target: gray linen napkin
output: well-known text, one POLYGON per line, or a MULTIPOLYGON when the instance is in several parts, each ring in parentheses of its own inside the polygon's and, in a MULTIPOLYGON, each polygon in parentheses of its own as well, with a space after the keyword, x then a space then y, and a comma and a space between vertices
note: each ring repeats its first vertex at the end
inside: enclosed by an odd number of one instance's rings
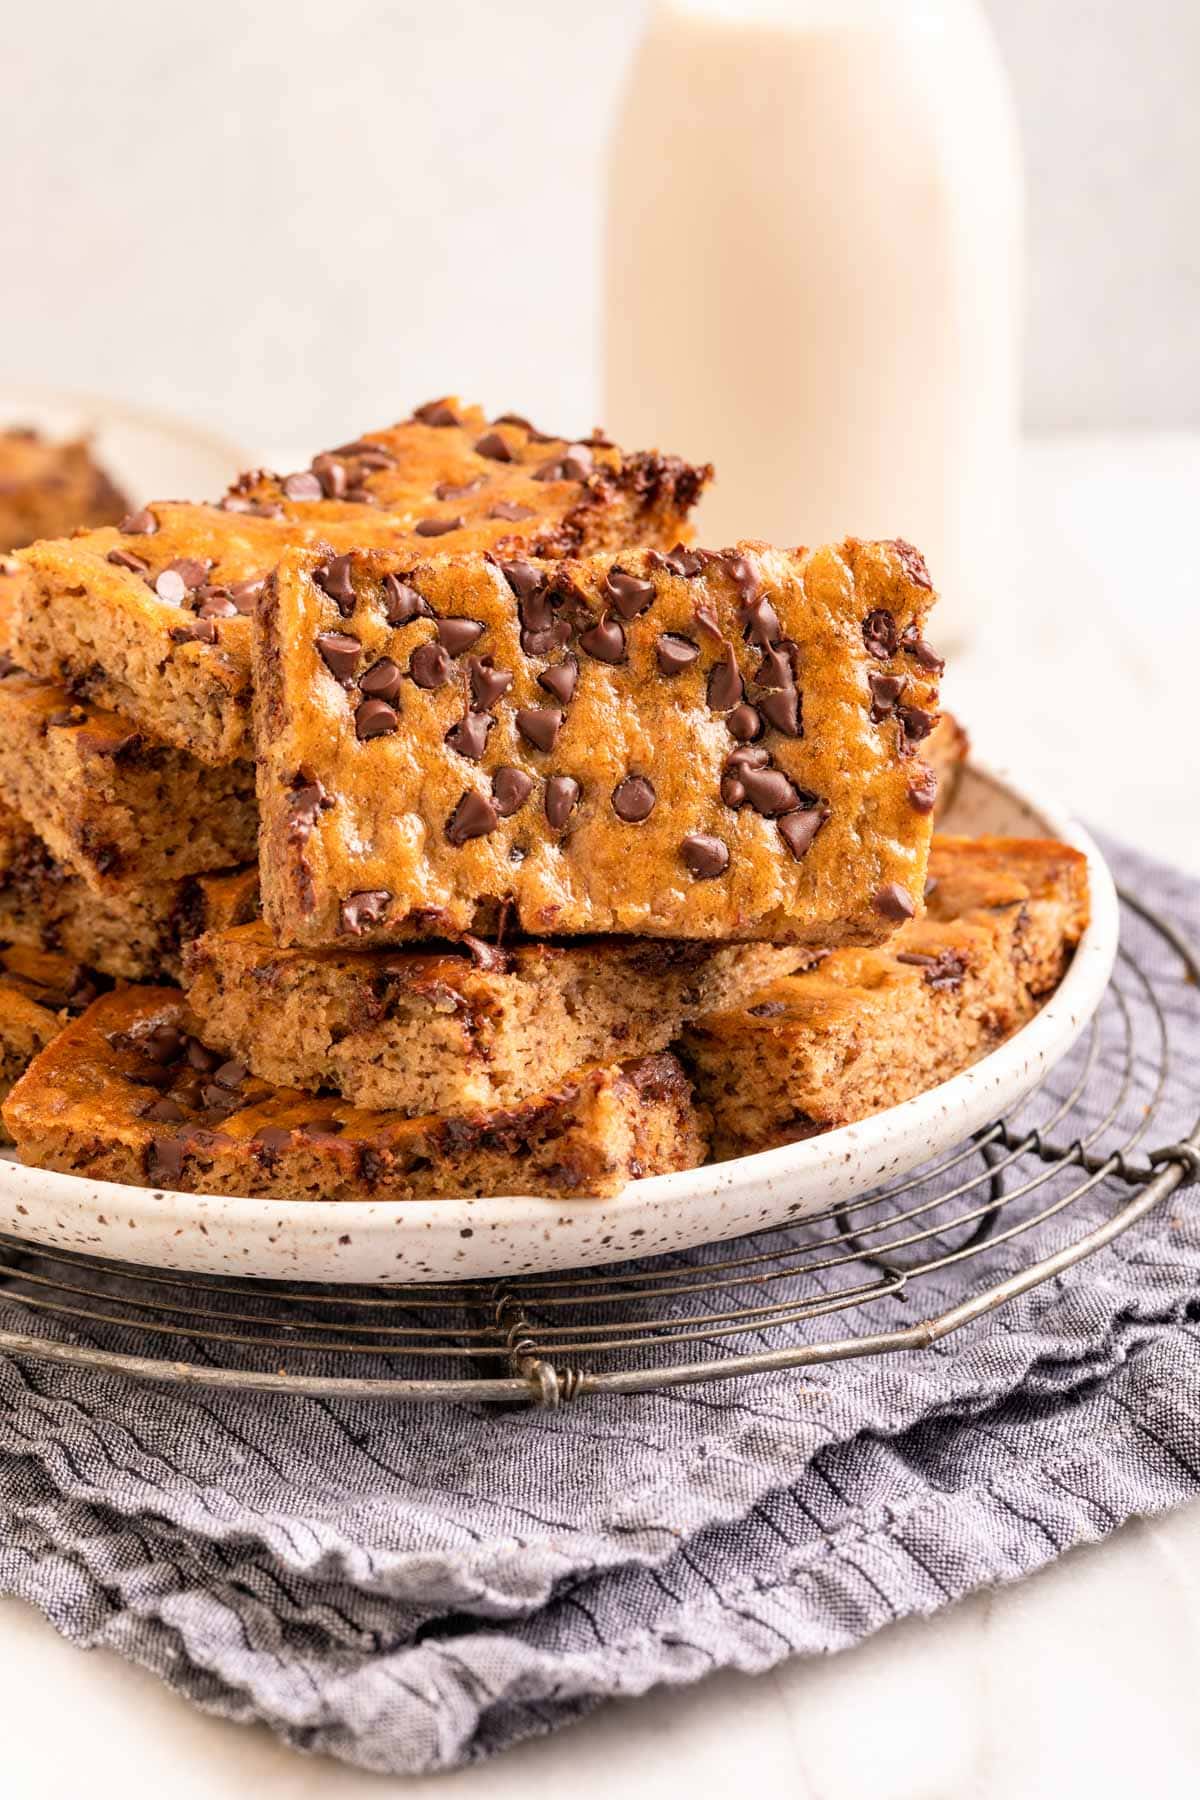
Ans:
MULTIPOLYGON (((156 1672, 199 1705, 235 1720, 263 1720, 288 1743, 377 1770, 412 1773, 475 1759, 578 1718, 605 1698, 698 1679, 719 1666, 761 1671, 787 1656, 844 1648, 894 1618, 933 1611, 982 1584, 1015 1579, 1135 1514, 1172 1506, 1200 1490, 1200 1223, 1194 1189, 1182 1190, 1109 1249, 991 1318, 924 1351, 629 1399, 581 1400, 553 1414, 408 1408, 169 1391, 31 1362, 0 1361, 0 1590, 32 1600, 74 1642, 107 1646, 156 1672)), ((1174 1074, 1153 1134, 1159 1143, 1191 1131, 1199 1106, 1200 1004, 1162 943, 1132 924, 1126 941, 1158 982, 1175 1038, 1174 1074)), ((926 1314, 1022 1263, 1029 1245, 1019 1237, 864 1314, 838 1314, 840 1335, 926 1314)), ((1200 932, 1200 883, 1120 851, 1117 874, 1194 937, 1200 932)), ((1039 1245, 1066 1243, 1113 1205, 1102 1189, 1040 1230, 1039 1245)), ((1099 1120, 1120 1080, 1118 1058, 1102 1057, 1085 1108, 1099 1120)), ((1026 1116, 1036 1120, 1069 1088, 1073 1065, 1057 1070, 1026 1116)), ((0 1324, 36 1331, 25 1312, 0 1301, 0 1324)), ((798 1330, 828 1336, 829 1320, 798 1330)))

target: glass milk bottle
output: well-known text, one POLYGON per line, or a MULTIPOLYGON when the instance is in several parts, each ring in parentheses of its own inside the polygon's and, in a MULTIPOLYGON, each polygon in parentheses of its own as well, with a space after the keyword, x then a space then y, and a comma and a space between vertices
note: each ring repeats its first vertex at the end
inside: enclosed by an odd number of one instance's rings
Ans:
POLYGON ((971 619, 1005 602, 1005 571, 1011 567, 1020 298, 1021 183, 1015 120, 996 48, 977 0, 659 0, 635 59, 612 144, 607 228, 604 421, 619 441, 652 444, 715 463, 718 477, 697 519, 701 542, 715 545, 754 536, 790 546, 849 535, 909 538, 923 550, 943 597, 941 638, 962 636, 971 619))

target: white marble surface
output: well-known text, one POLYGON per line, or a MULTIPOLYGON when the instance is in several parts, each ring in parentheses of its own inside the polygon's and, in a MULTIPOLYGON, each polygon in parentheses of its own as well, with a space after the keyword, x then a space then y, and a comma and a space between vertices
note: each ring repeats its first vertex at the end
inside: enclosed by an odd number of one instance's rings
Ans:
MULTIPOLYGON (((598 1800, 615 1792, 658 1800, 686 1792, 695 1800, 745 1791, 760 1800, 1028 1800, 1193 1793, 1200 1751, 1200 1503, 1171 1516, 1132 1523, 1105 1544, 1075 1553, 1020 1586, 978 1595, 934 1619, 889 1628, 855 1650, 821 1662, 796 1662, 758 1680, 722 1675, 691 1689, 612 1707, 551 1740, 529 1744, 482 1768, 404 1784, 296 1757, 266 1735, 202 1717, 147 1676, 104 1654, 85 1656, 63 1644, 37 1614, 12 1602, 0 1603, 4 1738, 0 1792, 17 1800, 131 1800, 168 1794, 172 1800, 335 1800, 388 1791, 493 1800, 598 1800)), ((1090 821, 1200 871, 1195 672, 1200 665, 1200 598, 1182 548, 1200 491, 1200 435, 1113 440, 1059 440, 1032 447, 1026 459, 1024 578, 1012 616, 976 633, 953 676, 950 698, 968 720, 983 751, 1025 767, 1090 821)))

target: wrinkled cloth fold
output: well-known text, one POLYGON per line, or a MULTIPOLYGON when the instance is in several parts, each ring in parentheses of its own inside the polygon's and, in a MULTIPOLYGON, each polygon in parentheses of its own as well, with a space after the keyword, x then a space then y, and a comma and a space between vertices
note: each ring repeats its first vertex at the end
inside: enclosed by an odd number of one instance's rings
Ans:
MULTIPOLYGON (((155 1672, 198 1705, 235 1720, 264 1722, 289 1744, 382 1772, 418 1772, 480 1758, 578 1718, 605 1699, 696 1680, 722 1666, 760 1672, 787 1656, 844 1649, 889 1621, 939 1608, 984 1584, 1013 1580, 1132 1517, 1177 1504, 1200 1492, 1200 1210, 1195 1187, 1180 1190, 1106 1250, 930 1349, 626 1398, 584 1398, 552 1414, 348 1403, 161 1388, 27 1360, 0 1359, 0 1590, 32 1601, 74 1642, 107 1646, 155 1672)), ((1172 1063, 1146 1148, 1190 1134, 1200 1105, 1200 1001, 1166 943, 1130 918, 1125 944, 1155 985, 1172 1037, 1172 1063)), ((837 1314, 839 1336, 925 1317, 1022 1266, 1035 1239, 1018 1236, 865 1308, 837 1314)), ((1126 1091, 1117 1032, 1104 1033, 1068 1135, 1095 1130, 1094 1148, 1110 1148, 1154 1091, 1153 1058, 1139 1055, 1126 1091)), ((1194 940, 1200 937, 1200 884, 1127 851, 1112 851, 1116 875, 1194 940)), ((1036 1230, 1039 1253, 1070 1242, 1119 1204, 1118 1188, 1104 1181, 1036 1230)), ((1052 1074, 1021 1117, 1051 1127, 1088 1055, 1086 1044, 1052 1074)), ((746 1350, 829 1335, 829 1319, 742 1336, 746 1350)), ((1154 1050, 1153 1011, 1134 979, 1127 992, 1135 1049, 1154 1050)), ((1075 1169, 1010 1204, 1037 1208, 1080 1182, 1075 1169)), ((0 1325, 18 1332, 47 1328, 3 1298, 0 1325)), ((948 1179, 937 1174, 903 1200, 911 1208, 948 1179)), ((804 1226, 771 1241, 802 1246, 804 1226)), ((811 1278, 819 1285, 848 1279, 841 1269, 811 1278)))

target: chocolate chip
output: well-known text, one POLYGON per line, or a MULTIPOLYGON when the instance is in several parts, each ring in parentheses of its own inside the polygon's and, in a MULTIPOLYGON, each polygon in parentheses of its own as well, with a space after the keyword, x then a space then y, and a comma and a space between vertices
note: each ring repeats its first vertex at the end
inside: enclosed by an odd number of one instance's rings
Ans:
POLYGON ((429 612, 427 604, 417 590, 392 573, 383 577, 382 588, 385 620, 391 627, 399 627, 420 616, 427 616, 429 612))
POLYGON ((758 572, 748 558, 736 551, 721 555, 720 562, 737 591, 743 607, 747 609, 760 593, 762 583, 758 572))
POLYGON ((934 955, 917 952, 898 952, 895 959, 899 963, 920 968, 924 971, 923 980, 933 991, 954 991, 961 987, 968 966, 966 958, 959 952, 946 948, 934 955))
POLYGON ((510 424, 524 430, 531 435, 538 435, 533 426, 525 417, 511 412, 507 412, 497 416, 495 424, 510 424))
POLYGON ((159 529, 159 523, 155 514, 147 507, 126 516, 119 524, 118 531, 128 535, 154 535, 159 529))
POLYGON ((175 605, 181 605, 186 595, 187 585, 178 571, 168 567, 159 574, 154 583, 154 589, 160 600, 175 605))
POLYGON ((777 828, 783 840, 794 859, 798 861, 803 859, 829 815, 827 808, 820 806, 805 810, 794 811, 778 819, 777 828))
POLYGON ((446 733, 445 742, 454 750, 470 760, 480 761, 486 748, 488 734, 495 722, 489 713, 469 710, 460 721, 446 733))
POLYGON ((740 780, 746 799, 761 817, 775 817, 795 810, 800 804, 800 793, 782 771, 771 768, 743 768, 740 773, 740 780))
POLYGON ((345 634, 334 632, 325 632, 318 635, 315 641, 317 649, 333 677, 343 685, 350 685, 362 655, 362 646, 359 640, 345 634))
POLYGON ((211 645, 217 642, 217 633, 215 624, 210 617, 197 618, 186 627, 171 628, 170 639, 176 643, 199 642, 211 645))
POLYGON ((771 726, 785 736, 796 738, 803 736, 801 713, 801 696, 798 689, 772 689, 758 697, 757 704, 760 712, 771 726))
POLYGON ((575 656, 566 656, 561 663, 548 667, 537 677, 538 685, 548 692, 564 706, 570 703, 576 691, 579 675, 579 666, 575 656))
POLYGON ((724 659, 713 666, 709 674, 707 688, 707 701, 710 708, 717 711, 726 711, 738 705, 744 694, 744 685, 732 645, 726 644, 724 659))
POLYGON ((659 670, 664 676, 674 676, 695 663, 700 654, 698 646, 689 638, 672 633, 665 633, 659 638, 656 648, 656 658, 659 670))
POLYGON ((241 1060, 234 1058, 224 1062, 216 1069, 213 1079, 216 1084, 227 1091, 236 1091, 244 1082, 249 1071, 247 1065, 241 1060))
POLYGON ((238 616, 238 609, 230 596, 222 590, 209 588, 199 590, 197 596, 200 601, 198 609, 198 617, 202 619, 229 618, 238 616))
POLYGON ((757 687, 773 690, 788 690, 795 686, 794 654, 798 649, 791 640, 784 640, 774 645, 764 648, 759 666, 754 677, 757 687))
POLYGON ((906 677, 879 672, 871 672, 868 676, 868 684, 871 695, 870 717, 877 724, 894 711, 896 703, 906 684, 906 677))
POLYGON ((295 501, 315 501, 323 498, 322 484, 318 476, 310 471, 306 471, 288 475, 282 484, 283 495, 288 499, 295 501))
POLYGON ((460 425, 459 419, 445 400, 438 400, 426 403, 415 409, 413 417, 417 420, 429 426, 442 428, 460 425))
POLYGON ((944 670, 944 660, 925 639, 919 635, 917 628, 914 624, 906 629, 901 640, 901 648, 905 654, 911 655, 923 668, 932 673, 939 674, 944 670))
POLYGON ((385 657, 380 659, 364 672, 359 682, 360 691, 367 696, 380 699, 394 705, 399 695, 402 679, 402 672, 398 664, 390 658, 385 657))
POLYGON ((584 482, 592 472, 594 460, 590 448, 583 444, 570 445, 562 456, 545 464, 534 473, 533 479, 540 481, 551 481, 564 480, 584 482))
POLYGON ((718 618, 714 609, 706 603, 701 602, 695 606, 693 615, 698 625, 710 635, 714 637, 724 645, 725 641, 718 618))
POLYGON ((315 827, 320 812, 332 808, 333 801, 319 781, 314 780, 292 790, 288 799, 288 813, 289 839, 294 842, 305 842, 315 827))
POLYGON ((111 564, 123 568, 132 573, 139 575, 144 575, 148 573, 149 565, 131 552, 122 548, 115 548, 108 553, 106 560, 111 564))
POLYGON ((891 540, 891 546, 898 555, 905 573, 909 580, 916 585, 926 589, 932 589, 932 584, 923 555, 910 543, 901 539, 891 540))
POLYGON ((178 1060, 182 1056, 185 1045, 184 1035, 175 1025, 161 1023, 136 1041, 136 1047, 147 1058, 159 1066, 164 1066, 178 1060))
POLYGON ((787 1011, 786 1002, 777 1000, 775 1001, 767 1001, 747 1008, 748 1015, 756 1017, 778 1017, 787 1011))
POLYGON ((397 729, 398 717, 393 707, 381 698, 367 698, 355 710, 355 728, 358 739, 363 741, 391 733, 397 729))
POLYGON ((869 613, 863 621, 862 632, 864 643, 868 653, 880 660, 886 660, 895 653, 898 641, 896 622, 892 614, 884 609, 876 609, 869 613))
POLYGON ((522 559, 514 559, 498 564, 508 585, 518 600, 525 601, 542 590, 545 585, 545 577, 534 565, 522 559))
POLYGON ((450 659, 440 644, 433 642, 427 642, 417 647, 412 653, 408 671, 415 684, 422 689, 431 690, 438 688, 450 679, 453 671, 450 659))
POLYGON ((342 499, 345 495, 349 484, 345 465, 330 453, 322 453, 313 459, 311 467, 319 482, 324 496, 331 499, 342 499))
POLYGON ((265 1160, 292 1143, 294 1135, 292 1129, 276 1126, 265 1126, 256 1131, 251 1141, 252 1145, 265 1153, 265 1160))
POLYGON ((933 812, 936 804, 938 791, 938 777, 935 771, 925 764, 909 781, 906 792, 909 803, 918 814, 927 815, 933 812))
POLYGON ((677 576, 683 578, 692 578, 702 573, 705 565, 704 553, 684 547, 680 542, 669 552, 659 557, 661 565, 677 576))
POLYGON ((437 500, 445 502, 463 498, 485 486, 487 478, 481 475, 460 484, 444 482, 436 484, 433 491, 437 500))
POLYGON ((351 578, 351 572, 353 559, 350 552, 330 559, 314 568, 312 572, 313 581, 338 607, 343 616, 349 616, 356 603, 356 595, 351 578))
POLYGON ((186 1059, 189 1066, 200 1073, 210 1074, 219 1067, 224 1059, 221 1053, 211 1050, 194 1037, 188 1037, 186 1047, 186 1059))
POLYGON ((359 935, 365 927, 380 922, 392 897, 387 890, 364 890, 352 893, 341 905, 341 924, 344 931, 353 935, 359 935))
POLYGON ((622 663, 626 656, 626 642, 624 629, 616 620, 606 617, 581 634, 579 641, 582 649, 594 659, 613 665, 622 663))
POLYGON ((495 771, 492 780, 492 790, 497 812, 502 819, 512 816, 523 806, 530 794, 534 785, 533 779, 524 771, 511 766, 502 766, 495 771))
POLYGON ((920 742, 930 735, 936 722, 936 716, 916 707, 910 706, 901 706, 896 709, 896 715, 901 725, 905 738, 912 743, 920 742))
POLYGON ((474 447, 476 453, 486 458, 502 463, 509 463, 513 461, 513 454, 506 441, 500 432, 494 430, 487 433, 477 441, 474 447))
POLYGON ((782 635, 782 628, 777 613, 768 599, 763 595, 739 610, 739 619, 748 640, 762 647, 769 647, 778 641, 782 635))
POLYGON ((742 702, 730 712, 726 720, 727 728, 734 739, 740 742, 752 742, 762 734, 763 722, 758 711, 748 703, 742 702))
POLYGON ((265 588, 266 576, 258 575, 230 585, 229 594, 238 613, 248 616, 254 612, 256 603, 265 588))
POLYGON ((518 731, 531 745, 546 754, 553 749, 564 720, 563 711, 553 708, 525 708, 517 711, 515 718, 518 731))
POLYGON ((724 766, 720 786, 721 797, 727 805, 734 808, 743 804, 746 798, 746 791, 742 781, 742 776, 746 770, 769 768, 771 760, 769 752, 761 747, 744 746, 731 753, 724 766))
POLYGON ((873 906, 885 918, 900 923, 915 916, 916 907, 908 891, 902 886, 896 883, 888 883, 878 889, 873 898, 873 906))
POLYGON ((446 835, 449 842, 457 847, 472 839, 489 834, 496 828, 499 818, 494 801, 473 789, 468 789, 463 795, 446 825, 446 835))
POLYGON ((452 616, 440 619, 436 627, 437 639, 450 656, 457 657, 476 643, 486 628, 481 622, 463 617, 452 616))
POLYGON ((147 1151, 146 1165, 148 1180, 168 1186, 182 1177, 184 1164, 184 1145, 177 1139, 156 1138, 152 1139, 147 1151))
POLYGON ((168 1097, 160 1097, 151 1102, 141 1110, 140 1116, 156 1122, 180 1122, 186 1118, 185 1110, 176 1102, 168 1097))
POLYGON ((636 823, 645 820, 654 808, 656 796, 652 783, 645 777, 631 776, 621 782, 613 792, 612 803, 614 811, 623 822, 636 823))
POLYGON ((512 686, 513 676, 510 671, 494 668, 489 659, 481 659, 473 657, 468 659, 467 670, 473 700, 478 709, 489 710, 512 686))
POLYGON ((515 522, 526 520, 534 516, 534 510, 512 501, 498 501, 486 515, 488 519, 515 522))
POLYGON ((721 875, 727 868, 730 860, 730 853, 727 845, 718 838, 701 834, 691 834, 682 841, 680 850, 684 863, 695 879, 702 880, 712 879, 721 875))
POLYGON ((436 537, 457 531, 463 527, 464 521, 460 515, 449 518, 441 518, 427 517, 417 521, 413 529, 417 535, 424 537, 436 537))
POLYGON ((546 817, 552 828, 558 829, 562 827, 578 803, 582 793, 581 786, 575 778, 565 775, 554 775, 546 781, 544 807, 546 817))
POLYGON ((653 582, 637 578, 625 571, 614 568, 607 573, 604 584, 604 594, 624 620, 630 621, 642 614, 653 602, 656 593, 653 582))
MULTIPOLYGON (((484 972, 505 972, 511 968, 511 958, 498 944, 492 945, 471 934, 464 934, 461 942, 469 952, 474 966, 484 972)), ((459 1235, 470 1235, 469 1230, 459 1235)))

